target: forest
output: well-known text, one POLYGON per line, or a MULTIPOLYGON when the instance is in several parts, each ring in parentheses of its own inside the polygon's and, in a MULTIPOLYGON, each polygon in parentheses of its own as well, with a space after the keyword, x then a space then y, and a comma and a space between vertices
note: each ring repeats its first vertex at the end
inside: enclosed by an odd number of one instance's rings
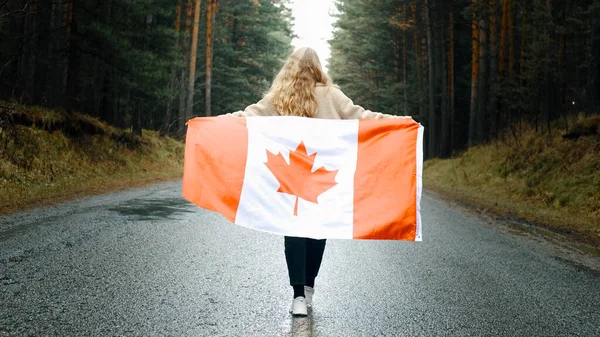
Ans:
MULTIPOLYGON (((425 187, 456 199, 475 203, 499 214, 511 214, 599 246, 600 242, 600 0, 335 0, 330 59, 325 60, 330 77, 357 104, 374 111, 413 117, 425 127, 423 179, 425 187)), ((291 51, 295 33, 292 0, 0 0, 0 211, 0 215, 35 205, 181 176, 186 121, 193 117, 218 115, 239 110, 259 100, 291 51)))
POLYGON ((580 114, 598 114, 600 91, 600 0, 424 0, 420 1, 380 0, 374 1, 344 0, 337 2, 338 19, 331 44, 332 52, 330 74, 355 101, 376 110, 398 114, 418 116, 426 128, 425 150, 428 158, 446 158, 472 145, 480 144, 495 138, 503 131, 511 133, 518 142, 519 132, 515 126, 519 122, 533 123, 539 132, 549 134, 557 127, 568 128, 568 116, 580 114))
MULTIPOLYGON (((369 109, 393 114, 415 116, 426 128, 425 150, 427 158, 446 158, 467 148, 494 139, 500 132, 510 132, 518 142, 517 122, 533 123, 540 133, 568 127, 568 117, 581 113, 597 115, 600 98, 600 0, 412 0, 337 0, 329 69, 331 77, 355 102, 369 109)), ((116 126, 130 128, 138 134, 145 128, 168 134, 184 133, 186 120, 194 116, 208 116, 238 110, 258 100, 291 50, 293 20, 287 0, 189 0, 185 1, 125 0, 2 0, 0 4, 0 99, 82 112, 116 126)))
POLYGON ((0 0, 0 99, 82 113, 98 118, 117 127, 130 128, 138 135, 142 129, 160 130, 162 134, 181 135, 189 118, 238 110, 260 98, 285 58, 292 50, 291 13, 285 1, 271 0, 189 0, 185 1, 125 0, 0 0))

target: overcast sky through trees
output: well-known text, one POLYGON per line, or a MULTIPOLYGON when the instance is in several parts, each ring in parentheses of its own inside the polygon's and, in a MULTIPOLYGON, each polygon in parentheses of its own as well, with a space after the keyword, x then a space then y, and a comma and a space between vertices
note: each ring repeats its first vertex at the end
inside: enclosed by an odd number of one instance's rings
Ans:
POLYGON ((292 41, 294 47, 310 47, 316 50, 320 58, 325 71, 327 71, 327 60, 330 56, 330 49, 327 40, 331 39, 332 35, 332 25, 335 20, 329 13, 335 10, 334 0, 292 0, 291 3, 293 15, 295 17, 294 28, 294 33, 299 36, 292 41))

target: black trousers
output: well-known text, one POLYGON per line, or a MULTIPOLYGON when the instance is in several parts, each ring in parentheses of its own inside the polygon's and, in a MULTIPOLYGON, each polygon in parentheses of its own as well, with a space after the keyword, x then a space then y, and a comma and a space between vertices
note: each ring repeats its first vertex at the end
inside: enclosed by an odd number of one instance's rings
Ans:
POLYGON ((325 239, 319 240, 307 238, 293 237, 286 236, 284 240, 285 248, 285 254, 290 282, 291 286, 304 285, 314 285, 314 281, 318 274, 322 260, 326 242, 325 239))

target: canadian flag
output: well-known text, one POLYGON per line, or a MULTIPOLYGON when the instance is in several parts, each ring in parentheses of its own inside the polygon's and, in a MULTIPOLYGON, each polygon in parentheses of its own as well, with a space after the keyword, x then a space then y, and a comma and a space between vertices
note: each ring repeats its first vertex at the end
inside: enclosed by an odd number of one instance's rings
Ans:
POLYGON ((324 239, 368 239, 421 241, 420 203, 422 183, 422 149, 423 127, 410 118, 397 118, 350 120, 337 120, 283 116, 265 117, 200 117, 189 119, 186 140, 182 191, 184 198, 202 208, 218 212, 237 225, 281 235, 324 239))

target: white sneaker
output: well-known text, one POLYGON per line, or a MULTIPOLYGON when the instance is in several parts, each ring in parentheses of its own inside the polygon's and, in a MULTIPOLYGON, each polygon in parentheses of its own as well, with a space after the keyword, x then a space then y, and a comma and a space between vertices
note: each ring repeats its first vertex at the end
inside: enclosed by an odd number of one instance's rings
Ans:
POLYGON ((305 294, 307 307, 312 307, 312 300, 314 293, 314 288, 308 286, 304 286, 304 290, 305 294))
POLYGON ((298 297, 294 298, 290 311, 291 312, 293 316, 307 316, 308 314, 307 306, 305 297, 298 297))

